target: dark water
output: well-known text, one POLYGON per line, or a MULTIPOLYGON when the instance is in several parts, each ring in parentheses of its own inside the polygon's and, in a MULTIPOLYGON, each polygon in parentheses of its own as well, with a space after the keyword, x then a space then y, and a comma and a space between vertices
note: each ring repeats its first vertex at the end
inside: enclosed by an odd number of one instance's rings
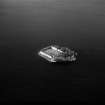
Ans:
POLYGON ((99 101, 100 102, 104 101, 105 95, 105 34, 105 0, 0 0, 0 101, 11 101, 9 102, 15 101, 36 102, 55 101, 60 102, 64 101, 65 102, 86 102, 86 103, 99 101), (75 49, 78 53, 78 58, 76 62, 68 64, 51 64, 46 61, 38 56, 37 53, 40 49, 47 46, 53 44, 55 44, 75 49))

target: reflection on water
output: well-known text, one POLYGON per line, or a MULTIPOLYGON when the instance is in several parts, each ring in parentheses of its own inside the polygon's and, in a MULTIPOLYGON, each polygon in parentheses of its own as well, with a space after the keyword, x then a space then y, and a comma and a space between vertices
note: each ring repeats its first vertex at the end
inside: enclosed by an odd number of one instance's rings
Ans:
POLYGON ((104 10, 103 0, 88 1, 84 0, 57 0, 2 0, 0 4, 1 4, 1 13, 0 20, 2 24, 3 31, 5 36, 8 36, 4 31, 9 31, 9 35, 10 37, 15 38, 17 37, 21 39, 23 37, 24 40, 28 40, 29 43, 40 43, 42 42, 47 44, 48 43, 62 43, 76 47, 88 47, 89 44, 93 47, 98 47, 103 46, 104 42, 104 29, 105 25, 104 10), (36 42, 36 38, 37 38, 37 42, 36 42))
POLYGON ((36 99, 43 99, 49 95, 52 100, 57 95, 59 99, 68 100, 59 96, 65 97, 64 96, 71 100, 71 93, 74 100, 78 99, 86 101, 89 97, 91 101, 92 96, 94 102, 95 97, 94 93, 97 91, 98 96, 96 97, 100 98, 99 96, 103 97, 103 92, 104 88, 102 85, 104 81, 104 70, 99 68, 104 67, 105 55, 104 57, 105 47, 105 35, 104 37, 105 31, 104 29, 105 27, 104 0, 0 0, 0 59, 2 66, 1 73, 1 79, 5 81, 2 84, 2 88, 7 87, 5 80, 6 78, 8 81, 8 91, 5 91, 5 93, 1 94, 1 97, 9 96, 11 100, 11 98, 24 98, 21 96, 25 96, 25 100, 30 99, 29 96, 33 97, 36 99), (42 48, 48 45, 53 45, 51 44, 55 44, 72 48, 74 48, 79 54, 77 62, 71 64, 63 65, 58 64, 54 65, 48 63, 41 59, 37 56, 37 52, 42 48), (24 88, 24 92, 23 90, 22 86, 24 88))

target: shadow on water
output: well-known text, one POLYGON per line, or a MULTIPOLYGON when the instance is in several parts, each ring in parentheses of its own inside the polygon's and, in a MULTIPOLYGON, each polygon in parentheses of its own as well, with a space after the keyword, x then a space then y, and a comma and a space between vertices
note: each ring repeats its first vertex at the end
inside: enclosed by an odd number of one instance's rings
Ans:
POLYGON ((76 64, 76 62, 75 61, 71 62, 69 61, 65 61, 63 62, 53 62, 49 64, 52 64, 62 66, 64 66, 76 64))

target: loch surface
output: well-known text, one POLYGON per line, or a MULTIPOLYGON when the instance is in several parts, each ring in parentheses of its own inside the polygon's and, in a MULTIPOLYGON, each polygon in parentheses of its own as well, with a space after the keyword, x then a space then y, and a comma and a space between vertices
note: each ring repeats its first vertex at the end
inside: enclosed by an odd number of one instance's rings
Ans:
POLYGON ((0 0, 0 84, 0 101, 7 101, 11 102, 15 101, 36 102, 56 101, 59 102, 79 102, 84 103, 100 101, 104 101, 105 95, 105 1, 103 0, 0 0), (72 63, 52 64, 37 55, 38 51, 43 48, 53 44, 68 47, 77 51, 78 53, 77 61, 72 63))

